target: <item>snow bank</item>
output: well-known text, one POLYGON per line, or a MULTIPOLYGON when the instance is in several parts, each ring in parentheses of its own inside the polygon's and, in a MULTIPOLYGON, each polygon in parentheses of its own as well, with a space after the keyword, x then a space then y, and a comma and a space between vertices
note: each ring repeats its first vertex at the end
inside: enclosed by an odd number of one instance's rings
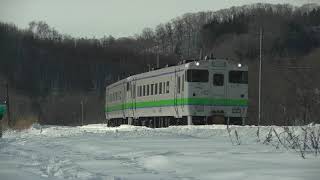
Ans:
MULTIPOLYGON (((260 142, 257 142, 257 126, 230 126, 230 136, 226 125, 194 126, 177 126, 155 129, 125 125, 118 127, 108 127, 103 123, 83 126, 74 127, 46 126, 34 125, 29 129, 22 131, 6 131, 0 142, 0 179, 90 179, 134 179, 138 180, 145 179, 235 179, 239 180, 274 179, 286 179, 290 180, 303 179, 317 180, 319 178, 320 158, 310 155, 306 159, 302 159, 297 152, 290 149, 280 148, 263 144, 263 140, 267 138, 271 128, 280 134, 284 135, 282 127, 271 126, 260 128, 260 142), (231 140, 236 142, 236 131, 241 145, 232 144, 231 140)), ((297 135, 303 136, 304 131, 299 127, 288 127, 297 135)), ((275 135, 270 143, 276 143, 275 135)), ((311 127, 320 128, 320 125, 310 126, 311 127)))

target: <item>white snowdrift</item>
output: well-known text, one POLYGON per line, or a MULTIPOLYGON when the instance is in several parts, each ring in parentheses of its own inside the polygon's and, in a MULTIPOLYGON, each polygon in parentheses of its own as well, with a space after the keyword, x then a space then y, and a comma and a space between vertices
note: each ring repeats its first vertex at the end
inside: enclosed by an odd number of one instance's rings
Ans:
MULTIPOLYGON (((222 125, 202 126, 179 126, 157 129, 124 125, 116 128, 110 128, 103 124, 96 124, 78 127, 40 126, 36 125, 25 131, 8 131, 4 133, 3 139, 0 139, 0 179, 106 179, 212 179, 286 179, 290 180, 303 179, 313 179, 318 180, 320 176, 320 158, 310 154, 306 154, 306 159, 302 159, 296 151, 282 147, 276 148, 272 145, 265 145, 261 143, 267 136, 271 127, 261 127, 260 132, 261 142, 257 142, 257 126, 230 126, 232 140, 236 141, 235 130, 239 136, 240 145, 232 145, 226 126, 222 125)), ((303 133, 300 127, 293 127, 294 133, 302 137, 303 133)), ((273 127, 279 134, 284 130, 280 127, 273 127)))

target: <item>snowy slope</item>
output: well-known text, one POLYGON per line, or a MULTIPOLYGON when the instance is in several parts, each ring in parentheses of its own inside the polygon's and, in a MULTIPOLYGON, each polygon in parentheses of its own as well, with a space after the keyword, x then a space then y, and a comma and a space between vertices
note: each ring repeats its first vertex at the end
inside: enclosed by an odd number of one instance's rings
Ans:
MULTIPOLYGON (((232 126, 231 129, 237 129, 242 145, 232 145, 225 126, 221 125, 209 126, 192 126, 172 127, 160 129, 151 129, 143 127, 122 126, 117 128, 109 128, 101 124, 79 127, 35 126, 30 129, 20 132, 9 131, 5 132, 3 139, 0 139, 0 180, 29 179, 97 179, 114 179, 118 180, 127 179, 232 179, 240 180, 274 179, 288 180, 309 179, 319 180, 320 175, 320 158, 309 154, 306 159, 302 159, 297 152, 281 148, 277 149, 270 145, 265 145, 257 142, 256 133, 257 127, 242 127, 232 126)), ((261 137, 265 137, 269 131, 269 127, 261 127, 261 137)))

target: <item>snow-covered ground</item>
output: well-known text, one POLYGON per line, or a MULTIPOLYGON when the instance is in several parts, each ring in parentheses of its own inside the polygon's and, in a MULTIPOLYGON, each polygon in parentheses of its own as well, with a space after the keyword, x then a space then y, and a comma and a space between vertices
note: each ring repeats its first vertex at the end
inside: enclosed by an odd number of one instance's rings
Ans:
MULTIPOLYGON (((5 180, 24 179, 22 180, 53 179, 113 179, 117 180, 128 179, 145 180, 154 179, 198 179, 255 180, 259 179, 272 180, 280 179, 285 180, 320 180, 320 158, 310 154, 303 160, 296 151, 281 148, 277 149, 273 146, 257 142, 256 133, 257 127, 240 127, 232 126, 233 132, 236 128, 242 145, 232 145, 225 126, 221 125, 205 126, 190 126, 172 127, 160 129, 151 129, 143 127, 122 126, 117 128, 108 128, 104 124, 78 127, 65 127, 51 126, 45 127, 37 126, 21 132, 8 131, 4 133, 4 137, 0 141, 0 179, 5 180)), ((265 137, 270 127, 261 127, 261 137, 265 137)))

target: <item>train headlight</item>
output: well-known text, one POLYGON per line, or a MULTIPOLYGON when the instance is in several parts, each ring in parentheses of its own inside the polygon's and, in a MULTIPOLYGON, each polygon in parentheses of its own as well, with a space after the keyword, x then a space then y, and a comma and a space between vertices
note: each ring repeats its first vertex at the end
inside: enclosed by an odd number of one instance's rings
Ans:
POLYGON ((242 66, 242 64, 240 62, 238 65, 238 68, 241 68, 242 66))
POLYGON ((198 62, 196 62, 195 65, 198 66, 201 64, 198 62))

